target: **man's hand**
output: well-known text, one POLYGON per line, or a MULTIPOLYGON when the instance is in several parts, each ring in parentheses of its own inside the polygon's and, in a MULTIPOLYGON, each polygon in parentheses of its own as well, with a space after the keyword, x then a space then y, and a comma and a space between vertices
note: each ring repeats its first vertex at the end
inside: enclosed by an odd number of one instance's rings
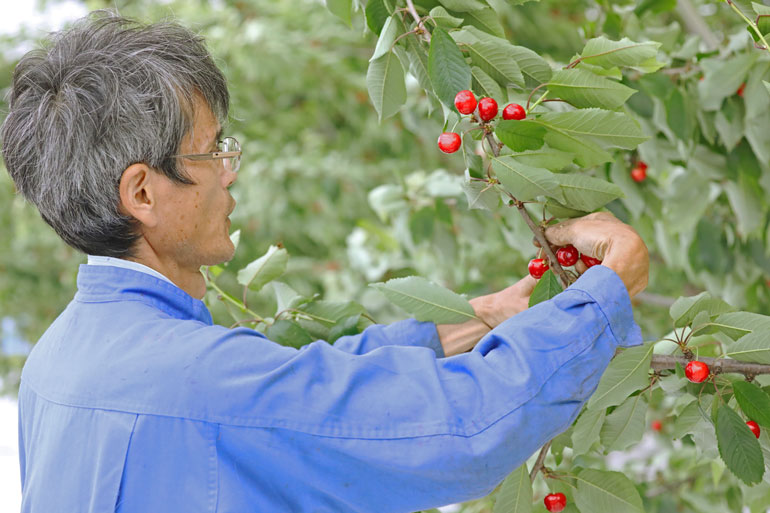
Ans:
MULTIPOLYGON (((647 247, 638 234, 632 227, 621 222, 610 213, 598 212, 579 218, 571 219, 547 228, 544 234, 550 243, 559 246, 572 244, 582 253, 602 260, 602 265, 607 266, 617 273, 624 283, 631 297, 639 293, 647 286, 649 270, 649 257, 647 247)), ((585 267, 579 260, 577 268, 578 272, 585 272, 585 267)))

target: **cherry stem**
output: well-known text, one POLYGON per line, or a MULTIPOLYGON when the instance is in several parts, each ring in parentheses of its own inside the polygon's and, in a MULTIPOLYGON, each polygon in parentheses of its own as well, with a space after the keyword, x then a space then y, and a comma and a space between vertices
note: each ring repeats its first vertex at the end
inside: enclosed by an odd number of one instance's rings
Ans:
MULTIPOLYGON (((552 248, 548 242, 544 234, 544 230, 534 222, 525 207, 524 202, 517 200, 510 192, 505 191, 534 235, 536 239, 547 256, 549 261, 549 266, 559 277, 564 288, 567 288, 571 282, 569 277, 558 261, 552 248)), ((499 150, 492 133, 486 133, 485 138, 492 150, 494 157, 499 157, 499 150)))
POLYGON ((537 474, 543 467, 544 461, 552 443, 552 440, 546 443, 541 449, 535 464, 530 472, 530 481, 533 483, 537 474))

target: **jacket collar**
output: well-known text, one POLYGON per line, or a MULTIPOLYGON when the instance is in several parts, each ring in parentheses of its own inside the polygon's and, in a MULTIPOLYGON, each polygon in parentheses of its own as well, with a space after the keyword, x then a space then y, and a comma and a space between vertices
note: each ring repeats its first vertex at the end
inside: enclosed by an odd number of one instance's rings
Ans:
POLYGON ((203 302, 191 296, 175 285, 143 272, 119 267, 82 264, 79 268, 77 279, 78 290, 74 299, 81 302, 139 301, 158 309, 177 319, 194 319, 209 325, 213 324, 211 314, 203 302))

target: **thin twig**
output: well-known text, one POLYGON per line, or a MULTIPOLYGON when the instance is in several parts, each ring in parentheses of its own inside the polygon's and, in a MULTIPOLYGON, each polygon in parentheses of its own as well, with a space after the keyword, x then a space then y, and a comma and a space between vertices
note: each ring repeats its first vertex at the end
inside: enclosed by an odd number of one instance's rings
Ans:
POLYGON ((544 461, 552 443, 552 440, 546 443, 541 449, 535 464, 530 472, 530 481, 533 483, 537 474, 543 467, 544 461))

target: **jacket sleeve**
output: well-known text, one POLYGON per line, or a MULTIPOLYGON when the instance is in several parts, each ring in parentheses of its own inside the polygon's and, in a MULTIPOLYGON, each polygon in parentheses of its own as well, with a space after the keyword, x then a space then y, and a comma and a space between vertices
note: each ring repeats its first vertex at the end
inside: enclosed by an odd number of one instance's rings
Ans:
MULTIPOLYGON (((495 328, 471 352, 440 359, 432 348, 403 345, 383 345, 356 355, 320 341, 296 350, 260 340, 259 359, 233 362, 221 372, 220 390, 228 391, 216 408, 240 409, 237 415, 223 416, 220 434, 222 447, 230 447, 245 475, 256 474, 275 481, 273 491, 279 490, 285 480, 318 492, 339 511, 408 512, 484 496, 547 441, 568 428, 594 390, 617 347, 642 343, 640 328, 634 323, 629 297, 620 278, 608 268, 595 265, 565 292, 513 317, 495 328)), ((292 493, 297 508, 310 510, 320 497, 308 491, 305 500, 292 493)))
POLYGON ((427 322, 420 322, 413 319, 407 319, 387 325, 376 324, 368 327, 360 334, 340 337, 333 344, 336 349, 353 354, 364 354, 379 347, 391 345, 398 346, 409 346, 426 347, 434 351, 438 358, 444 358, 444 351, 439 339, 435 324, 427 322))

